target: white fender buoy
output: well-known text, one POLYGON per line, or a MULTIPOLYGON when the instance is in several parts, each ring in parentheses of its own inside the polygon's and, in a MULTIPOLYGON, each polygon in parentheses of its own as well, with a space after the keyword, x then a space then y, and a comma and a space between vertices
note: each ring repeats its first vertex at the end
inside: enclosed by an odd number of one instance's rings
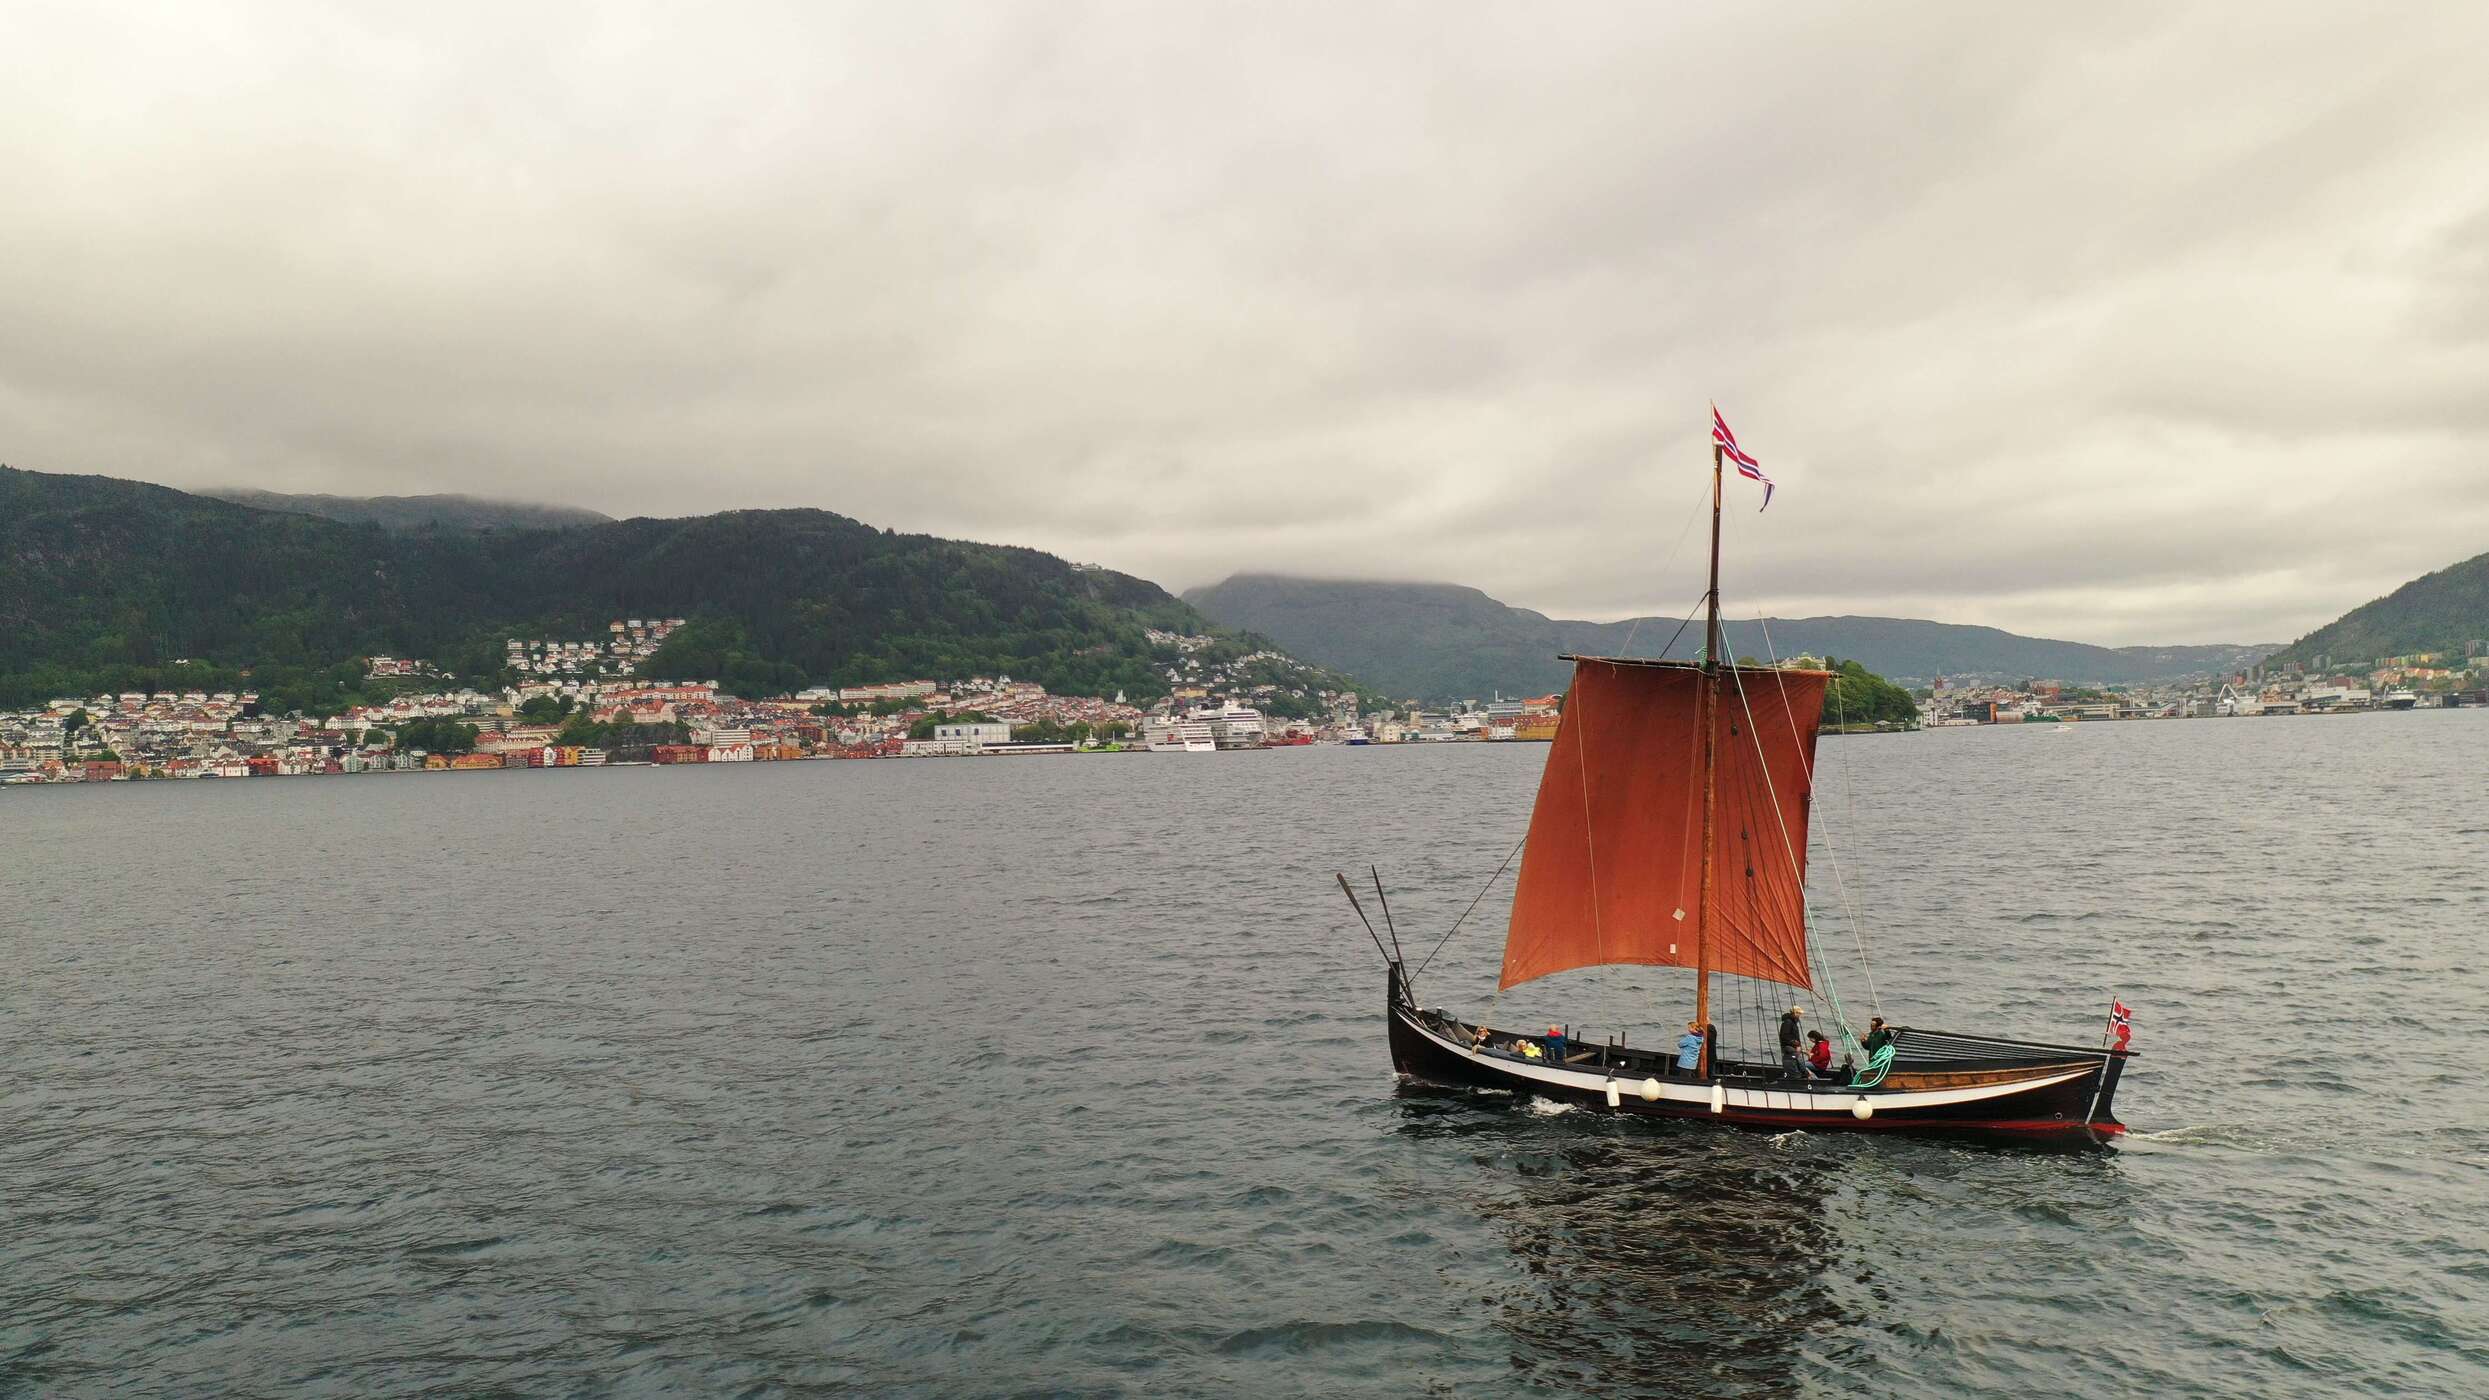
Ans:
POLYGON ((1661 1088, 1659 1082, 1654 1078, 1646 1078, 1641 1085, 1640 1091, 1642 1098, 1646 1101, 1657 1101, 1661 1095, 1661 1088))
POLYGON ((1852 1107, 1851 1111, 1854 1117, 1860 1120, 1866 1120, 1872 1117, 1874 1110, 1873 1104, 1869 1098, 1862 1095, 1856 1101, 1852 1107))
POLYGON ((1711 1100, 1711 1111, 1715 1113, 1723 1113, 1725 1106, 1725 1091, 1723 1086, 1715 1083, 1712 1089, 1711 1100))
POLYGON ((1605 1097, 1607 1105, 1610 1109, 1618 1108, 1621 1104, 1621 1093, 1617 1082, 1611 1075, 1605 1082, 1605 1097))

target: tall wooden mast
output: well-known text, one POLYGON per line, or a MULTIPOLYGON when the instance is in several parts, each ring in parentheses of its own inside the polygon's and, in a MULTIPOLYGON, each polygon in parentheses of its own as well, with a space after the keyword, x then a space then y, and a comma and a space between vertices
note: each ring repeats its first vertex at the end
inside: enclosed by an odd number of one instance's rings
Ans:
POLYGON ((1716 738, 1720 664, 1723 641, 1719 615, 1720 596, 1719 573, 1723 478, 1723 447, 1715 440, 1713 507, 1703 680, 1698 696, 1698 721, 1703 735, 1702 772, 1703 783, 1700 894, 1696 920, 1697 1028, 1704 1041, 1697 1072, 1706 1077, 1713 1073, 1708 1005, 1712 911, 1714 824, 1716 797, 1716 738))

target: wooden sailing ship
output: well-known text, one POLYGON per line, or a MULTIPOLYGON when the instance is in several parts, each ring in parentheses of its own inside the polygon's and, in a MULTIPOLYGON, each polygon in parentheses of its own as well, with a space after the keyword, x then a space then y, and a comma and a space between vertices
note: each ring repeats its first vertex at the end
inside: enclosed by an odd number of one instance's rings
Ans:
MULTIPOLYGON (((1720 622, 1719 551, 1724 423, 1716 435, 1706 642, 1700 662, 1579 656, 1526 835, 1498 990, 1574 968, 1622 964, 1685 967, 1695 972, 1691 1027, 1713 1028, 1715 987, 1736 986, 1788 998, 1817 987, 1804 891, 1817 732, 1830 672, 1726 663, 1720 622)), ((1837 1013, 1832 1018, 1849 1053, 1844 1071, 1822 1078, 1778 1058, 1735 1058, 1722 1051, 1716 1029, 1698 1035, 1690 1068, 1674 1047, 1629 1048, 1619 1036, 1600 1044, 1498 1029, 1418 1005, 1395 938, 1388 960, 1386 1012, 1394 1067, 1408 1081, 1509 1090, 1604 1110, 1758 1128, 1956 1134, 2060 1145, 2104 1144, 2122 1131, 2113 1100, 2129 1052, 2119 1043, 2086 1048, 1902 1026, 1859 1038, 1837 1013)))

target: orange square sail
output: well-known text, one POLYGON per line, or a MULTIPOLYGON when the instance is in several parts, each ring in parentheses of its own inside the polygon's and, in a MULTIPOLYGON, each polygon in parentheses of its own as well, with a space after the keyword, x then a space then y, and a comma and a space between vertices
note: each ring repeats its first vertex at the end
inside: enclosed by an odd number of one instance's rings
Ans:
POLYGON ((1713 971, 1809 987, 1803 891, 1812 764, 1828 672, 1752 667, 1722 668, 1714 679, 1692 664, 1581 657, 1547 761, 1527 838, 1499 985, 1506 987, 1571 968, 1614 963, 1695 967, 1701 920, 1705 718, 1712 725, 1714 803, 1708 964, 1713 971), (1705 705, 1704 690, 1716 683, 1717 704, 1705 705))

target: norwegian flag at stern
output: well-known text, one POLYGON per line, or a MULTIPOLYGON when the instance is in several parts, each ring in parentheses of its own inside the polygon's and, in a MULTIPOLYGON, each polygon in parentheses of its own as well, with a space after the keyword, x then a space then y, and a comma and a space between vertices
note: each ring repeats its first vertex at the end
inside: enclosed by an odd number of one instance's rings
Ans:
POLYGON ((2131 1011, 2120 1002, 2113 998, 2110 1022, 2116 1039, 2116 1049, 2122 1051, 2127 1049, 2131 1036, 2131 1011))
POLYGON ((1742 449, 1720 412, 1714 404, 1712 437, 1715 445, 1729 461, 1735 464, 1740 476, 1763 483, 1767 491, 1761 509, 1767 509, 1774 489, 1774 483, 1762 472, 1756 459, 1742 449))

